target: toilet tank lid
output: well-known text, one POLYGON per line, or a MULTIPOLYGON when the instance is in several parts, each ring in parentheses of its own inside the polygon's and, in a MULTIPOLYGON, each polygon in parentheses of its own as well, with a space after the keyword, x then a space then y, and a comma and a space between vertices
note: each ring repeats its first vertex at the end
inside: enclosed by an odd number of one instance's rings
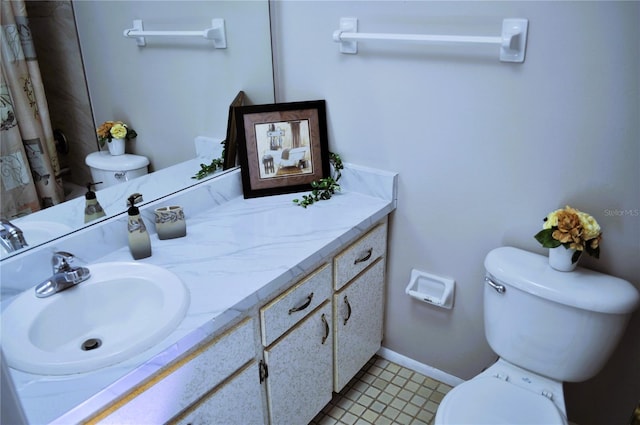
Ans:
POLYGON ((547 257, 512 247, 500 247, 489 252, 484 261, 487 272, 502 284, 514 287, 542 298, 573 307, 596 312, 614 314, 626 314, 635 310, 640 300, 640 296, 637 289, 628 281, 615 277, 580 267, 571 272, 562 272, 554 270, 549 266, 547 257))
POLYGON ((101 151, 99 152, 94 152, 86 156, 85 162, 89 166, 98 169, 112 171, 133 170, 145 167, 150 163, 147 157, 133 154, 113 155, 105 151, 101 151))

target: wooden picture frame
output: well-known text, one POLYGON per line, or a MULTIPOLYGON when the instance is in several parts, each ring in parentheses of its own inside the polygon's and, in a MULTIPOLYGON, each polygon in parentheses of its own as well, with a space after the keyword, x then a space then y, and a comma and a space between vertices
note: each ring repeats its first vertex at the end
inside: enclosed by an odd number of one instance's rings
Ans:
POLYGON ((326 108, 324 99, 313 101, 235 107, 238 139, 238 150, 242 177, 244 197, 249 198, 311 190, 311 182, 327 177, 330 172, 326 118, 326 108))
POLYGON ((242 106, 244 101, 245 93, 241 90, 233 100, 229 107, 228 121, 226 137, 224 144, 223 171, 235 167, 237 164, 237 128, 236 123, 235 108, 242 106))

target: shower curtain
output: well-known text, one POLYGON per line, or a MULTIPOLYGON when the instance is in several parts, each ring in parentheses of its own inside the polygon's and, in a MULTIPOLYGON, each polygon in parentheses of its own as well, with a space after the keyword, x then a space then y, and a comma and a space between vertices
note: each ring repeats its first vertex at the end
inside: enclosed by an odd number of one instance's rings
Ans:
POLYGON ((64 201, 64 194, 61 181, 58 176, 60 169, 46 99, 29 27, 24 0, 0 0, 0 35, 2 58, 0 89, 0 157, 1 217, 9 219, 28 214, 64 201))

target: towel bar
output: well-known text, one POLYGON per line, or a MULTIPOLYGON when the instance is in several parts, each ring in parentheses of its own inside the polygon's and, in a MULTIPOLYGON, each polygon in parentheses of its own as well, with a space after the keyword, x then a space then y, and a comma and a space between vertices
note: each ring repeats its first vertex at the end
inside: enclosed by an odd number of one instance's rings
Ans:
POLYGON ((202 37, 206 39, 213 40, 214 47, 222 49, 227 47, 226 45, 225 24, 223 19, 212 19, 212 27, 199 31, 145 31, 143 27, 143 20, 133 20, 133 28, 125 29, 123 33, 124 37, 131 38, 135 38, 138 46, 146 46, 146 41, 145 37, 150 36, 158 36, 181 37, 185 36, 194 37, 202 37))
POLYGON ((357 41, 376 40, 422 42, 436 44, 495 44, 500 46, 500 60, 504 62, 512 62, 523 63, 525 57, 528 23, 528 19, 503 19, 502 32, 500 36, 469 36, 447 35, 401 34, 365 33, 357 33, 357 18, 341 18, 339 30, 334 31, 333 38, 335 42, 341 43, 340 52, 350 54, 357 54, 357 41))

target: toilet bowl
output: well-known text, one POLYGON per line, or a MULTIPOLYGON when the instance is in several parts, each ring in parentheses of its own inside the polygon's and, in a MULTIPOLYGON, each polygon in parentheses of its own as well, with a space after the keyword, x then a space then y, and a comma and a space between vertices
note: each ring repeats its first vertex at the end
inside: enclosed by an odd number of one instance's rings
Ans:
POLYGON ((99 151, 87 155, 85 162, 90 168, 93 181, 95 183, 101 182, 94 187, 98 190, 131 180, 137 177, 147 174, 149 161, 146 157, 132 154, 112 155, 106 151, 99 151))
POLYGON ((623 335, 628 320, 640 301, 639 293, 632 284, 624 280, 579 267, 574 272, 558 272, 549 267, 547 257, 510 247, 503 247, 490 251, 485 260, 484 314, 485 334, 489 345, 499 357, 497 362, 475 377, 455 387, 444 398, 436 411, 435 425, 456 424, 568 424, 562 383, 586 381, 600 371, 623 335))

